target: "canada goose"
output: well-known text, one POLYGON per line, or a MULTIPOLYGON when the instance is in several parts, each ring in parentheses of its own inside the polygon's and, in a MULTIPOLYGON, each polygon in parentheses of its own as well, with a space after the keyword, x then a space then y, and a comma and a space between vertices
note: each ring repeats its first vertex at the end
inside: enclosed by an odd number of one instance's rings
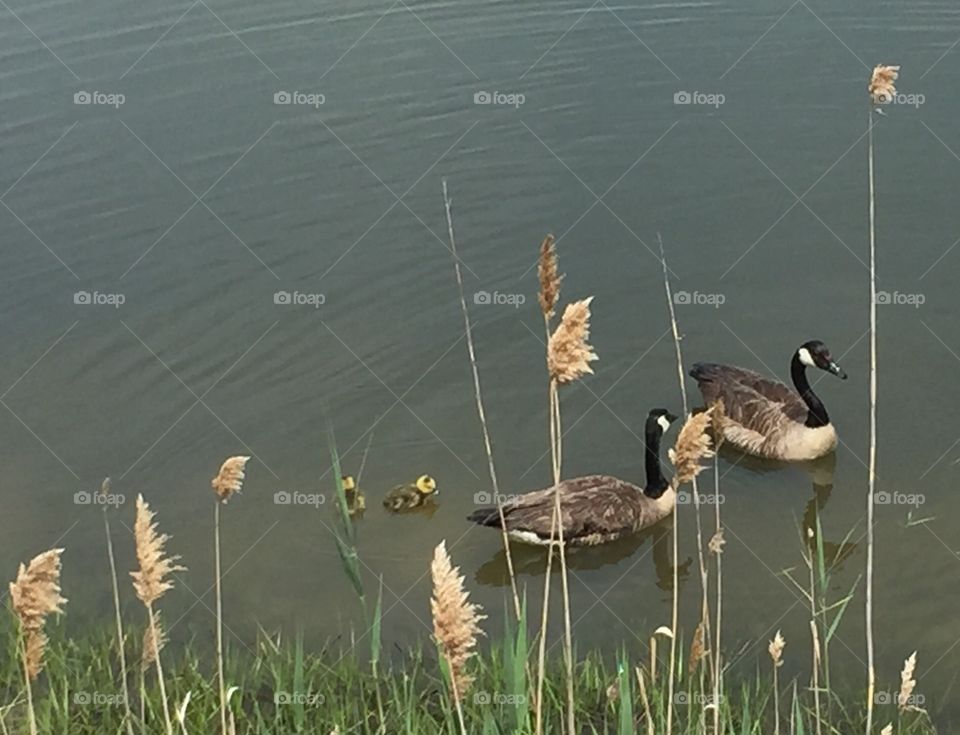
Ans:
POLYGON ((352 516, 358 513, 362 515, 366 507, 365 502, 365 496, 362 490, 358 488, 354 477, 350 475, 344 475, 341 479, 348 512, 352 516))
POLYGON ((723 428, 725 440, 746 453, 761 457, 792 461, 816 459, 833 451, 837 444, 837 435, 824 406, 808 384, 806 367, 816 367, 846 380, 846 374, 833 359, 827 347, 821 341, 808 341, 798 348, 791 361, 791 375, 796 391, 779 382, 743 368, 711 363, 696 363, 689 374, 697 381, 705 402, 708 406, 719 400, 723 401, 725 416, 723 428))
POLYGON ((426 500, 437 492, 437 482, 428 475, 422 475, 413 483, 398 486, 389 491, 383 501, 384 507, 393 512, 415 508, 424 504, 426 500))
MULTIPOLYGON (((675 417, 664 409, 653 409, 648 415, 645 428, 645 454, 646 486, 642 488, 610 475, 592 475, 561 481, 555 488, 560 494, 562 512, 561 523, 564 543, 571 546, 591 546, 609 542, 651 526, 668 515, 674 509, 677 493, 662 473, 659 455, 661 438, 675 417)), ((501 506, 509 537, 524 543, 547 546, 551 540, 551 524, 554 507, 554 487, 518 495, 501 506)), ((467 519, 481 525, 500 528, 500 514, 496 508, 483 508, 472 513, 467 519)))

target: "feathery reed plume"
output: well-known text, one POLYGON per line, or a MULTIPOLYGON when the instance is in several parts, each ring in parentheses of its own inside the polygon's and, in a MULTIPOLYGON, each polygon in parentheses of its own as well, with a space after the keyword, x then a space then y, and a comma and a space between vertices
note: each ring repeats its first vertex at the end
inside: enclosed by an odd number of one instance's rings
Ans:
POLYGON ((768 649, 773 665, 773 691, 775 711, 775 735, 779 735, 780 731, 779 683, 778 676, 778 670, 783 664, 782 656, 785 646, 785 640, 778 629, 773 639, 769 642, 768 649))
MULTIPOLYGON (((132 715, 127 677, 127 665, 124 645, 125 639, 123 627, 119 596, 119 586, 108 511, 110 503, 105 501, 102 506, 109 564, 111 578, 114 607, 114 614, 117 638, 117 648, 121 671, 121 679, 126 719, 126 725, 127 735, 133 735, 132 715)), ((99 494, 103 497, 109 496, 112 491, 112 482, 110 477, 106 477, 102 482, 99 494)))
POLYGON ((28 721, 31 735, 37 735, 37 723, 33 704, 31 683, 42 671, 47 640, 44 630, 46 619, 50 614, 59 614, 67 600, 60 595, 61 547, 41 553, 32 559, 28 565, 20 564, 16 580, 9 585, 12 607, 19 621, 21 641, 20 645, 27 699, 28 721))
POLYGON ((719 528, 713 535, 708 543, 708 548, 710 552, 718 556, 723 553, 723 547, 726 542, 723 533, 723 529, 719 528))
POLYGON ((31 680, 36 679, 43 667, 43 657, 47 641, 44 631, 45 620, 50 614, 62 612, 62 605, 68 602, 60 594, 61 549, 52 549, 36 556, 25 566, 21 562, 16 580, 9 585, 13 609, 19 620, 24 637, 25 658, 24 663, 26 672, 31 680))
POLYGON ((701 660, 707 656, 707 652, 705 640, 705 623, 701 620, 696 627, 694 637, 692 641, 688 659, 688 673, 691 677, 696 671, 701 660))
POLYGON ((218 473, 211 481, 211 485, 218 499, 215 505, 214 532, 215 560, 216 611, 217 627, 217 655, 221 729, 222 735, 227 735, 226 696, 226 687, 224 679, 224 664, 223 647, 221 550, 220 539, 220 506, 227 503, 233 493, 240 493, 245 477, 245 467, 250 458, 249 456, 231 456, 224 461, 218 473))
POLYGON ((431 567, 433 590, 431 605, 435 639, 440 646, 449 666, 453 698, 459 702, 465 697, 474 679, 466 672, 466 663, 474 652, 478 636, 483 634, 478 623, 487 617, 481 614, 479 604, 468 602, 468 593, 463 587, 464 578, 459 569, 453 566, 443 540, 435 549, 431 567))
POLYGON ((245 473, 245 465, 250 460, 250 456, 233 456, 224 461, 218 473, 211 481, 212 488, 222 503, 227 503, 232 495, 241 491, 245 473))
POLYGON ((676 470, 675 482, 677 486, 690 482, 704 470, 705 466, 701 464, 701 460, 713 456, 710 439, 706 429, 710 428, 713 408, 697 414, 689 416, 680 431, 674 447, 669 450, 668 455, 676 470))
POLYGON ((588 343, 589 333, 590 307, 593 297, 587 298, 567 305, 560 324, 550 338, 548 345, 548 368, 551 379, 562 385, 568 384, 588 374, 594 373, 589 363, 599 358, 588 343))
POLYGON ((555 308, 559 298, 561 282, 563 277, 559 273, 558 262, 554 235, 548 234, 541 244, 538 266, 538 274, 540 286, 539 295, 539 303, 545 319, 549 321, 555 314, 555 308))
MULTIPOLYGON (((147 608, 149 627, 154 630, 153 635, 159 640, 156 617, 153 605, 163 594, 175 585, 167 577, 174 572, 187 570, 177 564, 178 556, 169 557, 165 555, 165 545, 169 538, 166 534, 159 534, 154 519, 155 514, 144 500, 142 495, 138 495, 136 503, 136 516, 134 530, 136 553, 140 569, 130 573, 133 578, 133 584, 137 595, 147 608)), ((163 675, 159 651, 155 661, 157 671, 167 735, 172 735, 173 729, 163 675)))
POLYGON ((868 85, 868 91, 874 104, 885 104, 891 102, 894 98, 896 94, 895 83, 899 75, 900 65, 877 65, 873 70, 870 81, 868 85))
MULTIPOLYGON (((873 620, 874 513, 876 476, 877 442, 877 357, 876 222, 875 169, 874 138, 874 117, 872 105, 868 112, 868 204, 870 271, 870 300, 869 307, 870 335, 870 379, 869 446, 867 502, 867 539, 865 597, 865 629, 868 677, 865 735, 872 735, 875 682, 873 620)), ((894 83, 899 75, 899 66, 877 65, 873 71, 867 88, 872 104, 882 104, 892 100, 896 92, 894 83)))
POLYGON ((893 735, 893 728, 892 723, 888 723, 888 725, 884 727, 881 731, 880 735, 893 735))
POLYGON ((913 708, 911 702, 914 690, 917 683, 913 677, 916 665, 916 650, 904 662, 903 668, 901 672, 901 684, 897 699, 898 707, 901 711, 913 708))
POLYGON ((187 571, 184 567, 177 565, 178 556, 169 557, 165 555, 164 546, 169 539, 168 535, 158 533, 157 524, 153 521, 155 514, 140 494, 136 502, 136 517, 134 531, 139 570, 130 573, 137 596, 146 605, 151 605, 175 585, 166 576, 178 571, 187 571))
POLYGON ((142 639, 141 656, 141 671, 146 672, 157 660, 161 651, 168 641, 162 621, 160 611, 155 612, 155 626, 147 626, 142 639))

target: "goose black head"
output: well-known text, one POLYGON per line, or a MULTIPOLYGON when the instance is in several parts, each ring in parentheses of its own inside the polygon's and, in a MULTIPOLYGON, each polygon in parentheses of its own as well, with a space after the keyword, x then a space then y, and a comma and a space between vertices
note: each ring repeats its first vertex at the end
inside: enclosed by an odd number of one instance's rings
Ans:
POLYGON ((669 428, 672 422, 679 418, 665 409, 661 408, 655 408, 649 412, 646 424, 646 428, 649 434, 652 430, 658 436, 662 436, 669 428))
POLYGON ((834 361, 829 350, 824 343, 818 340, 805 342, 797 351, 794 359, 804 366, 818 368, 845 380, 848 374, 834 361))

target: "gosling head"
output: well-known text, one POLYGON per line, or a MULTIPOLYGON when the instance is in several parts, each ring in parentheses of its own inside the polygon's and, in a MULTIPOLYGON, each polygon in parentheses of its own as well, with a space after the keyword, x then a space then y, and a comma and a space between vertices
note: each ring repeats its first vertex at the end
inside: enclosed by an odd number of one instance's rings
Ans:
POLYGON ((798 350, 794 358, 801 364, 808 367, 815 367, 830 373, 844 380, 848 377, 843 369, 833 359, 829 350, 824 343, 818 340, 805 342, 798 350))
POLYGON ((418 491, 425 496, 428 496, 437 492, 437 484, 434 478, 428 475, 421 475, 416 481, 415 485, 418 491))
POLYGON ((356 489, 356 483, 354 477, 350 475, 345 475, 341 477, 342 486, 344 491, 348 492, 352 491, 356 489))

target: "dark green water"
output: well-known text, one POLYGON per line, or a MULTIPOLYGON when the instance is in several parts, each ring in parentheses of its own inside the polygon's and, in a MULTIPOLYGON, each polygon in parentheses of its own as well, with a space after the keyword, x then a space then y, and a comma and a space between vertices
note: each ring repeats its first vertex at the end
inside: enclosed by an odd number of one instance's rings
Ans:
MULTIPOLYGON (((791 352, 807 338, 824 339, 851 376, 816 384, 842 436, 834 468, 776 468, 721 459, 725 553, 725 636, 745 674, 755 668, 776 628, 785 631, 788 665, 805 677, 810 650, 805 605, 780 570, 801 567, 801 521, 817 501, 828 545, 855 529, 831 593, 842 598, 864 568, 868 390, 865 86, 873 63, 902 63, 900 90, 924 104, 895 104, 877 123, 879 288, 892 296, 880 309, 879 489, 923 496, 908 525, 908 505, 878 505, 875 598, 879 689, 894 687, 902 660, 917 648, 920 692, 947 723, 960 651, 954 603, 959 575, 956 483, 960 430, 952 403, 960 345, 956 189, 960 167, 954 82, 960 58, 960 8, 950 3, 701 2, 646 4, 189 2, 133 5, 12 1, 0 9, 0 334, 5 348, 0 377, 4 510, 0 557, 11 578, 17 562, 55 543, 66 546, 64 581, 71 627, 105 619, 110 603, 100 515, 74 498, 109 474, 126 501, 116 524, 121 569, 132 569, 132 499, 143 491, 190 570, 164 604, 182 635, 212 631, 210 477, 227 454, 252 454, 246 492, 225 511, 226 606, 235 644, 249 643, 257 627, 302 626, 318 637, 346 630, 358 611, 329 535, 330 509, 276 504, 275 492, 330 492, 326 423, 332 421, 346 468, 355 473, 370 440, 363 480, 371 506, 358 528, 370 585, 383 574, 387 637, 402 643, 426 638, 429 557, 443 538, 497 628, 506 594, 498 534, 465 524, 477 493, 489 490, 442 207, 441 179, 448 179, 498 472, 506 492, 544 486, 549 476, 540 317, 536 304, 535 248, 548 230, 558 236, 566 299, 594 295, 595 376, 563 392, 566 475, 605 471, 641 481, 641 421, 651 406, 681 407, 656 247, 662 232, 676 287, 695 303, 677 305, 686 359, 727 361, 785 377, 791 352), (434 514, 389 518, 378 507, 384 490, 427 471, 437 478, 442 492, 434 514), (277 291, 301 294, 300 304, 275 303, 277 291), (471 303, 480 291, 512 303, 471 303), (500 93, 491 105, 474 103, 481 92, 500 93), (102 303, 74 303, 79 291, 102 303)), ((645 640, 671 610, 663 551, 648 538, 575 557, 572 590, 577 639, 583 646, 645 640)), ((832 648, 835 670, 857 685, 864 669, 862 582, 832 648)), ((692 629, 700 597, 693 564, 681 588, 685 628, 692 629)), ((533 600, 544 576, 539 555, 517 559, 533 600)), ((696 557, 690 506, 681 508, 681 555, 696 557)))

